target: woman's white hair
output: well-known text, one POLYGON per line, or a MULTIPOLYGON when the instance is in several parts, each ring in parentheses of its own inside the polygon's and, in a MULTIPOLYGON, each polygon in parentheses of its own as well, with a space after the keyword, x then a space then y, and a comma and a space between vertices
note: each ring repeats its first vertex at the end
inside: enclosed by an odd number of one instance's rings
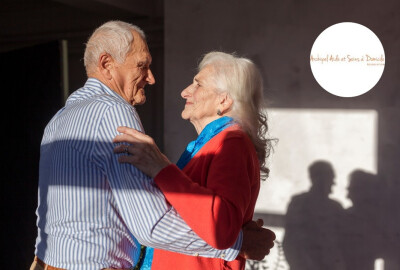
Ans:
POLYGON ((93 33, 88 40, 84 54, 84 64, 88 75, 94 72, 101 53, 105 52, 111 55, 119 64, 124 62, 134 40, 132 32, 133 31, 137 32, 145 40, 145 34, 140 28, 132 24, 120 21, 109 21, 97 28, 93 33))
POLYGON ((263 92, 263 79, 257 67, 251 60, 222 52, 210 52, 204 56, 198 67, 199 71, 207 66, 212 66, 213 70, 210 80, 215 87, 217 92, 226 92, 233 99, 232 116, 237 123, 245 130, 251 139, 255 147, 260 164, 261 171, 264 177, 268 177, 269 171, 266 165, 266 159, 269 155, 272 147, 271 139, 266 138, 268 129, 267 121, 267 117, 263 109, 264 105, 263 92))

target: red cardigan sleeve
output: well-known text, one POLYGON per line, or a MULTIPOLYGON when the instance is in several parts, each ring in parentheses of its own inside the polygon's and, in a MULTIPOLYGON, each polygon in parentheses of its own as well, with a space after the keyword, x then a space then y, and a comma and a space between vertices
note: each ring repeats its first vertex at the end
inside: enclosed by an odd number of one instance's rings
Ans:
POLYGON ((255 180, 250 178, 254 176, 252 168, 254 165, 254 161, 251 156, 250 150, 243 137, 235 137, 223 140, 217 149, 208 169, 207 180, 207 187, 203 187, 193 181, 175 165, 170 165, 163 169, 155 178, 155 182, 163 192, 166 198, 182 217, 185 221, 202 239, 215 248, 220 249, 225 249, 230 247, 236 240, 243 224, 243 220, 251 198, 251 188, 255 180))

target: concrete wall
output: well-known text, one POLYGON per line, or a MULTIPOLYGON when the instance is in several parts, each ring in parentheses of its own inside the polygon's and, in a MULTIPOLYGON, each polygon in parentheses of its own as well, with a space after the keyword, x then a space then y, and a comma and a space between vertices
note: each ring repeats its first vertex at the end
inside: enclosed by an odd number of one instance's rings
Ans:
MULTIPOLYGON (((166 153, 173 161, 177 160, 187 143, 196 137, 193 126, 180 118, 180 113, 185 105, 179 94, 191 81, 196 72, 196 66, 202 54, 212 50, 223 50, 251 58, 260 68, 265 80, 265 94, 269 108, 292 109, 337 109, 345 111, 356 109, 375 110, 378 114, 376 165, 377 169, 376 174, 383 191, 377 197, 385 206, 377 211, 383 213, 382 217, 374 216, 381 222, 377 231, 384 243, 380 250, 386 250, 384 255, 378 255, 385 258, 385 269, 400 269, 395 255, 400 253, 399 219, 400 193, 399 169, 400 151, 400 96, 399 92, 400 34, 400 2, 395 0, 381 1, 340 0, 336 1, 322 1, 312 0, 252 1, 170 0, 165 3, 165 32, 164 147, 166 153), (382 78, 372 90, 362 96, 351 98, 342 98, 331 95, 322 89, 315 80, 310 69, 309 58, 312 45, 319 34, 328 27, 339 22, 356 22, 369 28, 379 37, 385 49, 386 63, 382 78)), ((353 127, 357 129, 357 121, 353 127)), ((288 170, 293 166, 288 164, 288 170)))

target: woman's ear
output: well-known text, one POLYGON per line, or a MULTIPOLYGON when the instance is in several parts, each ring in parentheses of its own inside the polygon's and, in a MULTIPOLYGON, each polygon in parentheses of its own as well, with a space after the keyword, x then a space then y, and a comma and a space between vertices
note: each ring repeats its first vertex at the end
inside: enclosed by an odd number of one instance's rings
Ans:
POLYGON ((112 71, 114 67, 114 59, 107 53, 102 53, 99 58, 98 64, 98 68, 103 77, 109 80, 113 79, 112 78, 112 71))
POLYGON ((233 100, 232 99, 228 93, 221 93, 219 97, 219 110, 220 110, 222 114, 224 114, 230 111, 233 104, 233 100))

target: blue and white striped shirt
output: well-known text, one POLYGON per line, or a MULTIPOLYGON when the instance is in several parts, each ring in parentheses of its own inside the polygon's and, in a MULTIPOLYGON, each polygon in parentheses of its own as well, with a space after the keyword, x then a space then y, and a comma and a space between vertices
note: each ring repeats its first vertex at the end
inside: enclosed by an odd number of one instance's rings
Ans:
POLYGON ((68 99, 65 106, 51 120, 45 129, 42 141, 39 175, 39 186, 37 216, 38 233, 35 254, 49 265, 66 269, 98 270, 106 267, 129 268, 136 264, 140 251, 140 243, 157 248, 188 254, 232 260, 238 255, 242 240, 241 233, 232 249, 216 250, 208 245, 194 233, 171 206, 167 204, 162 192, 156 187, 153 180, 131 165, 118 163, 118 156, 112 152, 115 145, 111 142, 117 134, 117 126, 128 126, 143 131, 140 120, 134 108, 116 93, 96 79, 90 78, 83 87, 74 92, 68 99))

